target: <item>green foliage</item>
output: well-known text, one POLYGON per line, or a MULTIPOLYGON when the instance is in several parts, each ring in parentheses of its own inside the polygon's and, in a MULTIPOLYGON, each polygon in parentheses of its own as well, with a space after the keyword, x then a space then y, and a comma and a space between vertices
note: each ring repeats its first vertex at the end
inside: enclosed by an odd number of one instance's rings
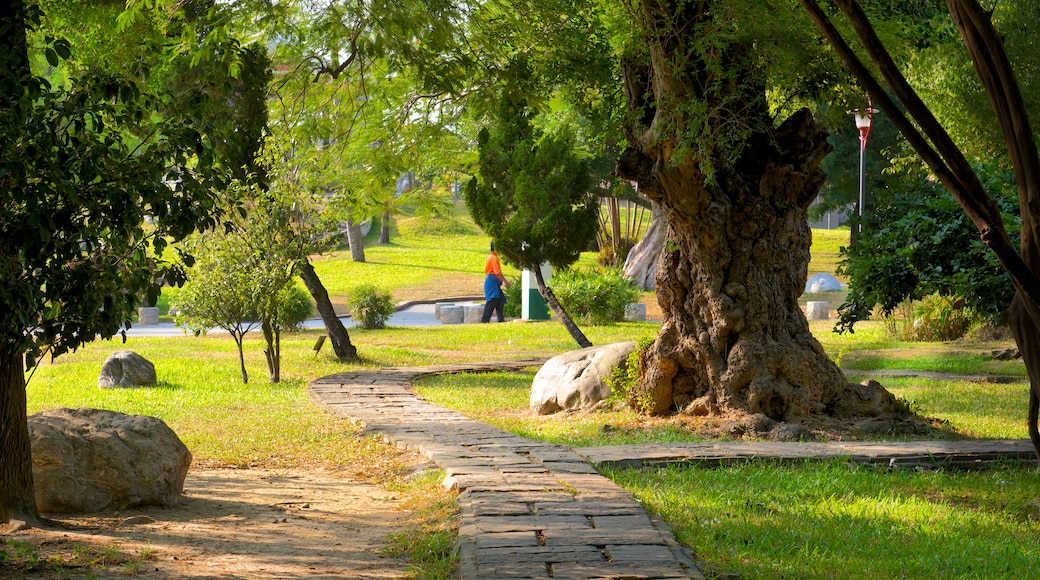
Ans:
POLYGON ((639 379, 640 371, 639 361, 644 352, 654 343, 654 336, 645 336, 637 340, 636 348, 629 354, 624 363, 614 368, 608 381, 611 388, 610 400, 629 404, 638 413, 643 414, 652 407, 653 402, 649 400, 645 393, 634 393, 633 388, 639 379))
POLYGON ((358 326, 364 329, 377 329, 384 328, 388 319, 396 310, 392 295, 387 291, 381 289, 373 284, 363 284, 351 289, 348 299, 352 316, 358 326))
POLYGON ((552 289, 569 314, 589 324, 599 325, 608 324, 624 320, 626 306, 636 301, 640 293, 622 273, 619 269, 566 269, 555 274, 552 281, 552 289))
MULTIPOLYGON (((129 323, 140 301, 152 302, 159 293, 161 279, 175 285, 184 279, 180 265, 160 259, 169 242, 180 240, 198 229, 216 225, 220 215, 215 199, 225 182, 207 138, 191 123, 192 110, 168 110, 162 106, 165 96, 140 81, 147 71, 139 65, 116 73, 93 72, 70 76, 60 88, 24 67, 27 47, 8 44, 16 36, 5 36, 0 51, 13 58, 0 71, 0 85, 5 87, 0 105, 0 228, 4 233, 0 248, 0 331, 5 353, 26 353, 30 367, 45 349, 57 356, 96 338, 113 336, 129 323), (146 215, 155 221, 146 225, 146 215)), ((49 38, 48 60, 69 56, 69 46, 49 38)))
MULTIPOLYGON (((479 173, 466 184, 466 202, 477 225, 496 241, 496 248, 505 261, 523 269, 534 269, 547 262, 560 269, 572 264, 594 239, 597 226, 598 204, 589 191, 589 165, 576 153, 574 139, 568 132, 544 133, 531 126, 533 112, 514 86, 503 95, 494 124, 490 129, 483 129, 478 137, 479 173)), ((516 73, 520 84, 530 77, 525 66, 518 64, 516 73)))
POLYGON ((523 299, 522 292, 522 279, 518 277, 511 279, 508 287, 503 287, 502 292, 505 298, 504 312, 504 316, 508 318, 520 318, 522 315, 522 303, 523 299))
POLYGON ((314 314, 314 306, 310 294, 303 288, 297 284, 286 284, 279 293, 277 302, 278 307, 276 324, 283 329, 295 329, 314 314))
MULTIPOLYGON (((911 187, 895 196, 891 204, 875 208, 865 221, 863 230, 856 242, 848 248, 847 259, 840 264, 839 273, 850 278, 847 302, 841 306, 839 328, 850 331, 858 321, 866 320, 876 304, 886 316, 905 300, 920 300, 930 294, 963 297, 965 306, 985 317, 994 317, 1007 307, 1013 295, 1013 289, 1007 276, 993 255, 980 239, 978 231, 951 197, 938 186, 921 178, 911 187)), ((1005 212, 1005 223, 1013 239, 1017 239, 1017 199, 1010 187, 1009 175, 999 171, 987 171, 988 185, 1005 212)))
POLYGON ((189 245, 198 255, 187 281, 177 294, 176 301, 170 306, 177 311, 176 323, 186 327, 196 334, 204 334, 212 328, 221 328, 235 335, 241 335, 255 327, 260 319, 258 288, 259 284, 254 272, 249 267, 250 252, 235 238, 228 238, 211 234, 192 241, 189 245))
POLYGON ((892 337, 898 340, 917 341, 948 341, 962 338, 976 325, 983 321, 972 308, 965 307, 963 298, 945 297, 938 294, 930 294, 919 301, 905 302, 896 309, 894 315, 886 318, 886 325, 892 337))

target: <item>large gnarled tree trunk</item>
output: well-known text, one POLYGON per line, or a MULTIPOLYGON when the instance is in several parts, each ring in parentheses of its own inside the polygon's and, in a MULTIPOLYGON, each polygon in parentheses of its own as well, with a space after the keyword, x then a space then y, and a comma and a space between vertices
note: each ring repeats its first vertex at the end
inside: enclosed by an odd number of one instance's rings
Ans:
POLYGON ((882 389, 851 387, 811 333, 797 302, 806 282, 811 236, 806 211, 825 180, 819 164, 830 149, 825 134, 808 111, 800 111, 774 130, 762 86, 745 51, 754 49, 734 43, 710 67, 692 57, 695 33, 685 34, 714 17, 710 2, 695 4, 645 0, 641 4, 648 57, 625 59, 626 92, 633 121, 625 128, 629 146, 617 164, 618 175, 637 181, 642 194, 663 207, 668 216, 668 245, 657 266, 656 289, 665 320, 655 342, 641 359, 642 375, 633 397, 645 411, 657 414, 679 409, 701 414, 734 411, 764 414, 773 419, 787 421, 820 414, 842 416, 868 415, 894 409, 895 398, 882 389), (716 135, 734 126, 744 127, 743 142, 719 141, 699 150, 710 152, 710 159, 679 154, 685 113, 678 108, 692 102, 704 103, 704 121, 719 123, 716 135), (719 64, 733 68, 727 72, 740 83, 712 77, 719 64))

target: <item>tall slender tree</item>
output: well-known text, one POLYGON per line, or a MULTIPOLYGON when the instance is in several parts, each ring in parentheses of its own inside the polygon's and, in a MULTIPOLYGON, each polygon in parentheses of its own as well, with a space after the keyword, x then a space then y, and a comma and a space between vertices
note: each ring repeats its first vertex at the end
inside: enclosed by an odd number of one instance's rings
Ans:
MULTIPOLYGON (((224 181, 206 141, 188 118, 162 108, 162 97, 138 82, 140 69, 70 76, 60 88, 32 70, 27 33, 39 25, 43 16, 36 4, 16 1, 0 4, 0 229, 4 234, 0 243, 0 444, 5 458, 0 463, 0 522, 18 520, 33 525, 41 523, 35 504, 26 412, 26 365, 31 370, 44 355, 58 356, 98 337, 111 338, 128 326, 139 301, 156 299, 161 279, 174 284, 184 279, 181 269, 160 259, 170 240, 180 240, 196 230, 217 224, 219 215, 215 198, 224 181), (146 225, 145 215, 155 217, 154 227, 146 225)), ((68 42, 52 41, 41 49, 48 66, 57 67, 72 53, 68 42)))
MULTIPOLYGON (((589 166, 576 154, 574 141, 565 135, 542 134, 531 125, 531 111, 522 95, 507 90, 503 96, 499 113, 490 129, 482 130, 478 139, 480 165, 477 176, 467 183, 466 202, 476 223, 496 241, 496 249, 509 263, 534 272, 540 293, 580 347, 589 347, 591 343, 572 320, 546 283, 541 270, 541 265, 547 262, 559 268, 571 265, 595 238, 599 208, 596 197, 590 192, 589 166)), ((517 74, 522 78, 526 71, 517 74)))
POLYGON ((1016 291, 1006 315, 1022 354, 1030 380, 1028 430, 1036 455, 1040 457, 1040 290, 1040 157, 1022 91, 1002 38, 992 21, 992 11, 984 10, 976 0, 946 0, 946 6, 952 22, 960 34, 1000 128, 1014 172, 1020 206, 1021 234, 1018 248, 1013 244, 1004 226, 999 204, 987 191, 965 155, 911 85, 879 37, 862 7, 853 0, 839 0, 835 2, 850 22, 858 40, 880 75, 880 79, 859 57, 825 11, 813 0, 801 0, 802 5, 846 66, 900 131, 938 179, 951 193, 980 232, 980 236, 1009 274, 1016 291))

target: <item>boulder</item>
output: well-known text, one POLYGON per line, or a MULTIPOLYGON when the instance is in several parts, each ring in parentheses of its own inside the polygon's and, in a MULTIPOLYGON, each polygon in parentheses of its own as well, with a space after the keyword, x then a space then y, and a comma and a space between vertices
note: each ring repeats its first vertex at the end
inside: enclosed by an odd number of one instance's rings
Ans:
POLYGON ((609 396, 611 389, 607 382, 614 368, 621 364, 636 347, 634 341, 575 350, 559 355, 547 361, 533 378, 530 407, 540 415, 551 414, 561 410, 589 409, 609 396))
POLYGON ((103 364, 98 380, 98 386, 104 388, 150 386, 155 385, 157 381, 154 365, 142 356, 132 351, 119 351, 110 355, 103 364))
POLYGON ((74 409, 62 408, 35 414, 28 418, 37 506, 42 513, 80 513, 124 509, 147 505, 174 506, 182 493, 184 481, 192 459, 191 453, 172 430, 161 420, 153 417, 129 415, 100 409, 74 409))
POLYGON ((843 290, 841 283, 831 274, 823 273, 817 273, 810 277, 806 283, 804 291, 808 293, 824 292, 839 291, 843 290))

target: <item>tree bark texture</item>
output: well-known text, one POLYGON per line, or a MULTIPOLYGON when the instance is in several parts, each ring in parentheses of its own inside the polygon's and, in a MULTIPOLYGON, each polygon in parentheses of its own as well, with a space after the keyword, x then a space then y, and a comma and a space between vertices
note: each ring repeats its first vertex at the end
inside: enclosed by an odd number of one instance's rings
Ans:
POLYGON ((628 254, 623 269, 623 274, 636 285, 645 290, 655 290, 655 281, 658 261, 665 246, 668 223, 667 215, 659 204, 652 202, 651 217, 651 223, 644 235, 628 254))
POLYGON ((631 120, 625 129, 629 146, 618 161, 617 175, 637 181, 641 192, 668 214, 667 246, 659 259, 655 285, 664 320, 654 344, 641 355, 641 378, 632 393, 640 409, 656 415, 679 409, 699 414, 739 411, 788 422, 815 415, 850 416, 870 415, 895 409, 895 398, 885 390, 850 385, 811 333, 797 301, 806 282, 811 238, 807 210, 826 178, 818 165, 830 150, 825 133, 807 110, 800 111, 774 129, 761 84, 746 51, 754 48, 735 43, 704 53, 693 47, 699 30, 715 16, 712 1, 694 4, 644 0, 640 4, 647 49, 645 58, 628 58, 623 64, 631 120), (717 123, 711 136, 740 133, 740 142, 720 140, 685 154, 679 138, 688 138, 684 106, 700 102, 703 123, 717 123), (728 78, 712 77, 721 65, 730 67, 728 78), (719 59, 707 64, 689 56, 700 54, 719 59))
POLYGON ((351 342, 347 331, 335 312, 327 291, 315 271, 312 264, 308 260, 304 260, 300 265, 300 276, 316 304, 316 308, 322 319, 336 355, 342 361, 358 361, 357 349, 351 342))
POLYGON ((391 215, 389 210, 382 215, 380 229, 379 244, 385 245, 390 243, 390 227, 391 215))
POLYGON ((266 347, 264 352, 268 367, 270 383, 280 383, 280 328, 276 325, 272 323, 270 319, 265 319, 262 323, 262 331, 265 339, 266 347))
POLYGON ((351 255, 351 259, 355 262, 365 262, 364 245, 361 224, 357 223, 352 219, 347 219, 347 239, 351 255))
POLYGON ((6 349, 0 355, 0 448, 3 458, 0 462, 0 524, 19 519, 34 527, 42 523, 36 506, 32 469, 31 447, 27 423, 27 409, 23 355, 21 351, 12 352, 6 349))
POLYGON ((535 275, 537 285, 541 296, 545 299, 547 304, 553 311, 572 337, 581 348, 587 348, 593 346, 591 343, 569 315, 550 288, 546 284, 540 268, 532 268, 535 275))

